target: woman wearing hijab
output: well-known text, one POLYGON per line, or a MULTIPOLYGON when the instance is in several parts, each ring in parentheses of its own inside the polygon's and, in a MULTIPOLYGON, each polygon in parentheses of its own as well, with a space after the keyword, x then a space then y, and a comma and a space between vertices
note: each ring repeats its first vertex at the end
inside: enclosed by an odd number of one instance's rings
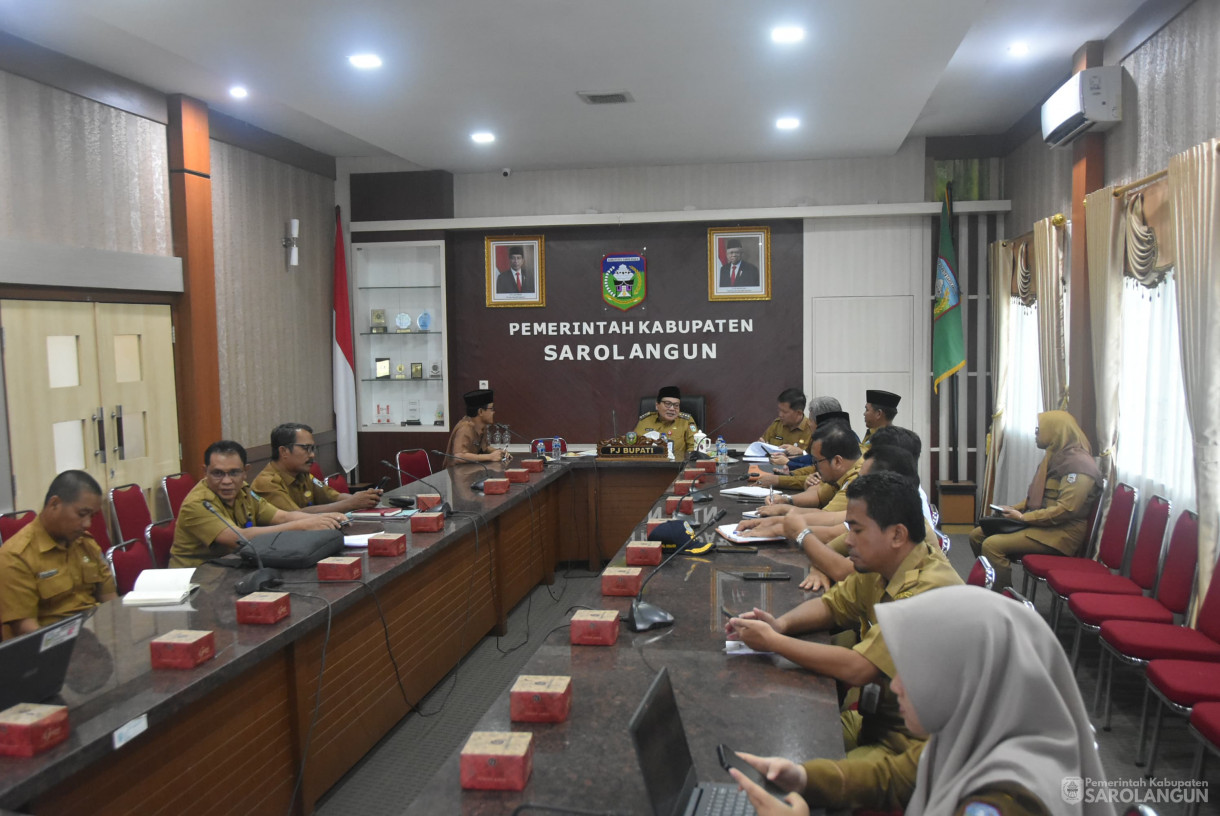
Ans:
MULTIPOLYGON (((878 619, 898 672, 892 682, 908 729, 931 735, 920 758, 915 790, 904 814, 913 816, 1115 816, 1112 803, 1097 800, 1105 779, 1087 714, 1068 661, 1056 637, 1035 610, 974 586, 946 587, 877 607, 878 619)), ((791 792, 783 803, 733 770, 760 815, 809 813, 801 796, 791 792)), ((749 763, 786 790, 801 790, 805 768, 787 760, 742 755, 749 763)))
POLYGON ((971 532, 970 541, 975 556, 985 555, 996 571, 995 590, 999 591, 1011 584, 1011 558, 1033 553, 1075 555, 1084 542, 1090 514, 1100 493, 1101 475, 1093 459, 1088 440, 1072 416, 1067 411, 1048 411, 1039 414, 1035 441, 1045 454, 1031 483, 1025 500, 1016 506, 1002 508, 1001 515, 1012 523, 1011 529, 999 532, 977 527, 971 532))

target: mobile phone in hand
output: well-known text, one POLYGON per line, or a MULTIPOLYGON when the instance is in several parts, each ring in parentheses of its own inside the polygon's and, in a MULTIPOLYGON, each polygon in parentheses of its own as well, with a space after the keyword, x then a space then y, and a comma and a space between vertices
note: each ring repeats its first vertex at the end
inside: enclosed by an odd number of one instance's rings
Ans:
POLYGON ((1003 514, 1004 510, 1002 506, 994 504, 988 504, 989 508, 996 513, 1003 514))
POLYGON ((387 487, 391 480, 391 476, 383 476, 376 485, 375 488, 377 490, 384 491, 387 487))
POLYGON ((717 748, 718 760, 726 772, 731 768, 735 768, 752 781, 764 788, 768 793, 783 801, 788 793, 769 780, 725 744, 720 744, 717 748))

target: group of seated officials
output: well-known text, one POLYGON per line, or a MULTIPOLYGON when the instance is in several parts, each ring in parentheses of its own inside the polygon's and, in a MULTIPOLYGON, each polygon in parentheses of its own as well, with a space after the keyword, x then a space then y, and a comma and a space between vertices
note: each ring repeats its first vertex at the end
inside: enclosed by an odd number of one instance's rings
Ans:
MULTIPOLYGON (((1074 735, 1089 724, 1058 642, 1035 614, 983 590, 942 591, 963 583, 941 551, 918 475, 919 436, 893 424, 900 397, 885 391, 867 392, 864 441, 857 438, 837 400, 819 397, 806 417, 804 394, 789 388, 778 397, 777 416, 760 440, 781 448, 763 482, 795 490, 767 501, 758 518, 740 523, 746 535, 784 535, 807 555, 811 566, 803 588, 825 591, 777 617, 757 607, 728 621, 725 632, 755 649, 778 653, 807 670, 837 679, 844 694, 842 724, 847 755, 843 760, 812 759, 801 766, 781 758, 743 757, 793 794, 783 803, 740 778, 760 813, 807 813, 810 807, 861 807, 978 815, 1060 813, 1049 793, 1063 776, 1103 776, 1090 738, 1050 752, 1018 738, 1017 725, 969 715, 1020 698, 1039 702, 1043 731, 1074 735), (1027 676, 1004 679, 1004 653, 1031 649, 1048 654, 1027 676), (989 739, 991 759, 984 763, 953 743, 965 739, 989 739), (837 631, 829 644, 812 643, 797 636, 816 631, 837 631), (1032 772, 1049 764, 1063 772, 1051 783, 1032 772), (976 688, 962 682, 964 676, 981 680, 976 688), (937 600, 904 602, 927 593, 937 600)), ((309 426, 288 422, 272 430, 272 458, 251 484, 245 483, 246 450, 236 442, 220 440, 205 451, 205 474, 179 509, 170 566, 194 566, 238 549, 237 527, 247 537, 285 529, 335 529, 348 511, 377 505, 380 489, 341 495, 310 475, 316 446, 309 426)), ((19 635, 116 597, 115 583, 101 550, 87 531, 102 502, 102 488, 84 471, 65 471, 52 482, 39 516, 0 547, 0 615, 8 633, 19 635)), ((1076 552, 1100 480, 1083 434, 1067 412, 1051 411, 1040 415, 1037 442, 1046 453, 1023 504, 1003 514, 1028 526, 1020 532, 988 537, 975 529, 971 545, 996 559, 999 590, 1011 575, 1006 559, 1024 552, 1076 552)), ((495 418, 492 392, 466 393, 467 414, 451 435, 449 453, 465 460, 505 460, 508 452, 489 449, 485 433, 495 418)), ((658 393, 656 410, 641 417, 637 433, 666 428, 683 456, 693 445, 694 421, 680 410, 679 389, 668 385, 658 393)))

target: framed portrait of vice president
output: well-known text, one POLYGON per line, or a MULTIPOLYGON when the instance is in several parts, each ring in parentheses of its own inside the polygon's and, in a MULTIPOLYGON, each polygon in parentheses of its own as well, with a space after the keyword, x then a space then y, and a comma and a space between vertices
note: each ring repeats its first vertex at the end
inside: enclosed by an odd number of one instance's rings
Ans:
POLYGON ((545 273, 544 236, 487 236, 485 242, 486 306, 491 307, 536 307, 545 306, 545 273))
POLYGON ((708 230, 708 292, 710 301, 757 300, 771 300, 770 236, 768 227, 712 228, 708 230))

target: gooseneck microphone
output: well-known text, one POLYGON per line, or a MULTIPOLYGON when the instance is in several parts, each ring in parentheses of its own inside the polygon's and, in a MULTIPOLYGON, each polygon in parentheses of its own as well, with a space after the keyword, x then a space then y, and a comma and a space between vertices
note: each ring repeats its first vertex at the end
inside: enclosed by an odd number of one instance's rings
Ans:
POLYGON ((245 595, 280 585, 282 581, 279 573, 275 570, 264 566, 259 552, 255 546, 241 533, 240 529, 221 514, 210 501, 205 499, 202 503, 205 509, 217 517, 224 525, 235 533, 240 543, 254 554, 257 565, 257 569, 252 573, 236 582, 235 589, 239 595, 245 595))
POLYGON ((650 580, 667 564, 681 553, 705 531, 726 515, 724 508, 718 508, 690 538, 677 547, 674 552, 653 570, 643 582, 637 595, 633 600, 626 621, 632 631, 639 632, 672 625, 675 620, 671 614, 654 605, 646 603, 641 600, 645 588, 650 580))
POLYGON ((469 486, 473 489, 479 491, 483 490, 485 480, 491 476, 491 472, 487 466, 483 463, 463 458, 463 457, 434 450, 428 452, 467 464, 473 464, 482 467, 484 472, 482 478, 477 480, 469 486))
MULTIPOLYGON (((445 493, 436 486, 424 478, 411 473, 400 468, 386 460, 381 460, 381 464, 415 481, 419 482, 431 488, 443 497, 445 493)), ((435 508, 435 512, 442 512, 447 518, 452 511, 448 501, 442 501, 441 505, 435 508)), ((395 506, 399 506, 397 502, 401 502, 403 497, 389 497, 385 500, 395 506)), ((416 507, 415 497, 405 497, 411 500, 407 507, 416 507)), ((414 451, 429 452, 423 449, 408 449, 414 451)))

